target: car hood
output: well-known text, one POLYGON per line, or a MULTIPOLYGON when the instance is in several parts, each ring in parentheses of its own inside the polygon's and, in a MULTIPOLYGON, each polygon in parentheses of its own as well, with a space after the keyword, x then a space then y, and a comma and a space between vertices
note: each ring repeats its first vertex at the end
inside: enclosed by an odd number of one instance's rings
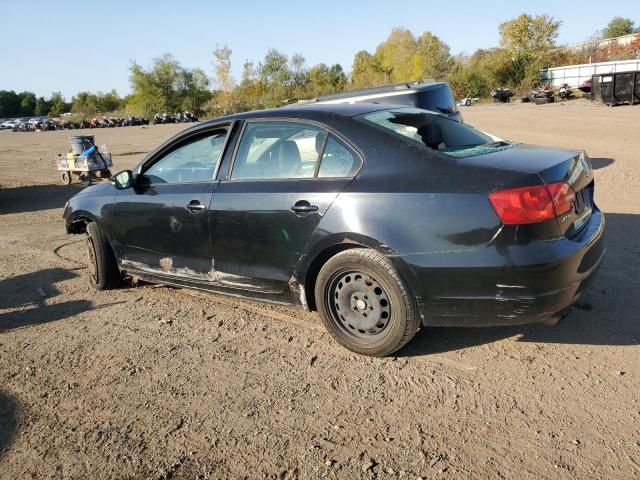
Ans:
POLYGON ((89 186, 85 188, 76 194, 75 197, 90 194, 94 194, 103 193, 108 190, 114 189, 113 185, 109 182, 103 182, 98 184, 89 186))

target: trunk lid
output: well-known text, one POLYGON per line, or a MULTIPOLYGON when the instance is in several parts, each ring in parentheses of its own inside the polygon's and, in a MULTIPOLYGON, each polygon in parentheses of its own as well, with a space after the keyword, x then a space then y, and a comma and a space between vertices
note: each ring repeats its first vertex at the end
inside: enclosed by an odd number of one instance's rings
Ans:
POLYGON ((593 170, 586 154, 581 151, 522 144, 512 144, 508 147, 498 146, 496 151, 480 155, 455 159, 461 164, 537 174, 544 183, 565 182, 569 184, 576 193, 576 197, 573 209, 557 218, 562 234, 568 237, 574 236, 589 220, 593 206, 593 170))

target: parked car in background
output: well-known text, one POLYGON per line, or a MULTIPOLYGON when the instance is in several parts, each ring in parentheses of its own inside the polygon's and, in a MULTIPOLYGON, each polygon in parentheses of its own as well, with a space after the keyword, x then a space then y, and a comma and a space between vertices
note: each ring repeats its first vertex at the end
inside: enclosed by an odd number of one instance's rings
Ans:
POLYGON ((0 124, 0 128, 3 129, 12 129, 21 122, 17 119, 11 119, 5 121, 0 124))
POLYGON ((325 103, 243 113, 204 122, 182 131, 149 154, 136 168, 117 173, 110 182, 87 188, 69 200, 63 213, 67 232, 86 236, 91 284, 98 289, 115 288, 125 275, 160 283, 301 306, 318 312, 325 327, 340 344, 360 354, 389 355, 407 343, 421 326, 475 326, 557 322, 580 295, 604 257, 604 217, 593 201, 594 173, 585 152, 512 143, 489 136, 445 115, 417 108, 366 103, 325 103))
POLYGON ((503 103, 510 103, 511 98, 514 94, 509 88, 505 87, 497 87, 491 91, 490 95, 494 100, 494 102, 503 103))
POLYGON ((585 93, 590 93, 592 88, 592 79, 588 79, 584 81, 583 81, 578 88, 581 91, 585 93))
POLYGON ((394 84, 327 95, 301 101, 297 104, 334 104, 364 102, 369 103, 412 106, 441 113, 456 121, 463 121, 461 113, 458 111, 454 97, 449 85, 443 82, 425 81, 394 84))
POLYGON ((476 97, 465 97, 458 102, 458 106, 470 106, 474 103, 477 103, 480 99, 476 97))

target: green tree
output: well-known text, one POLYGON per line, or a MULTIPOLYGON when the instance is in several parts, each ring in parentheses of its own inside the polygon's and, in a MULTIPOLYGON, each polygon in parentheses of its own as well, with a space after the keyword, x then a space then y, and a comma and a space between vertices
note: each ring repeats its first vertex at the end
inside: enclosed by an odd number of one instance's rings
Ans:
POLYGON ((209 90, 210 82, 205 72, 202 69, 196 68, 184 73, 185 77, 186 93, 183 103, 183 108, 196 114, 199 115, 205 110, 202 110, 211 97, 211 93, 209 90))
POLYGON ((0 90, 0 117, 11 117, 19 115, 20 105, 20 99, 15 91, 0 90))
POLYGON ((73 113, 82 114, 89 116, 94 116, 98 112, 97 101, 97 96, 88 92, 80 92, 73 96, 71 101, 72 105, 71 110, 73 113))
POLYGON ((185 69, 169 53, 158 58, 154 59, 151 68, 146 70, 135 62, 130 67, 130 80, 132 87, 132 93, 127 100, 127 108, 137 113, 149 116, 159 112, 168 112, 173 113, 182 108, 186 98, 189 105, 198 104, 202 91, 195 92, 191 89, 198 88, 202 85, 202 77, 201 72, 195 72, 185 69))
POLYGON ((66 102, 61 92, 53 92, 49 101, 50 105, 50 110, 48 115, 51 117, 56 117, 60 115, 69 111, 70 107, 66 102))
POLYGON ((245 61, 243 68, 240 84, 234 89, 234 106, 239 111, 243 111, 264 108, 264 104, 262 101, 263 90, 262 85, 259 81, 258 76, 257 69, 254 63, 250 61, 245 61))
POLYGON ((142 67, 134 62, 130 68, 130 81, 132 88, 132 93, 129 97, 127 103, 127 108, 137 113, 150 116, 155 113, 162 112, 167 110, 167 103, 160 88, 156 82, 152 71, 147 71, 142 67))
POLYGON ((548 64, 555 42, 561 22, 557 21, 552 16, 544 15, 533 16, 526 14, 522 14, 516 18, 499 24, 500 44, 507 55, 503 59, 502 67, 507 77, 507 83, 516 88, 531 86, 537 82, 540 68, 548 64))
POLYGON ((414 58, 416 55, 418 46, 415 38, 409 30, 396 27, 391 32, 387 39, 376 48, 375 56, 380 69, 385 73, 392 82, 396 82, 409 81, 414 79, 414 58))
POLYGON ((436 36, 429 32, 424 32, 418 39, 416 43, 416 51, 413 56, 412 63, 412 80, 422 80, 430 78, 441 80, 447 75, 452 65, 452 59, 449 46, 443 42, 436 36))
POLYGON ((48 115, 48 114, 50 110, 50 103, 43 97, 41 96, 37 98, 36 103, 34 110, 34 114, 37 116, 43 116, 48 115))
POLYGON ((360 51, 355 55, 352 67, 351 86, 355 88, 359 88, 378 85, 391 82, 396 83, 401 82, 421 80, 432 78, 440 80, 445 78, 452 65, 452 61, 449 47, 436 36, 429 32, 425 32, 417 38, 409 30, 402 28, 394 28, 386 40, 378 45, 374 55, 364 51, 360 51))
POLYGON ((292 100, 293 94, 293 73, 289 66, 288 57, 284 54, 274 49, 270 49, 265 56, 263 62, 257 68, 258 80, 262 85, 262 101, 267 108, 279 107, 292 100))
POLYGON ((114 88, 112 90, 103 94, 99 92, 96 96, 97 106, 100 111, 105 112, 114 112, 121 109, 124 105, 124 103, 114 88))
POLYGON ((483 97, 488 96, 491 87, 487 78, 483 73, 471 66, 469 62, 464 62, 460 60, 455 60, 451 68, 447 79, 456 98, 473 97, 483 97))
POLYGON ((307 74, 308 82, 306 86, 305 91, 307 97, 314 97, 326 94, 343 91, 347 82, 346 76, 341 65, 337 64, 330 66, 321 63, 310 68, 307 74))
POLYGON ((304 95, 304 91, 309 81, 308 75, 308 71, 305 66, 306 60, 304 56, 298 53, 292 55, 290 62, 291 66, 291 81, 294 89, 304 95))
POLYGON ((213 53, 214 59, 214 83, 218 93, 215 96, 215 106, 221 114, 226 114, 232 112, 234 108, 234 98, 233 91, 235 87, 235 83, 231 71, 231 58, 232 50, 226 45, 221 46, 217 46, 213 53))
POLYGON ((20 102, 20 106, 19 111, 20 115, 29 116, 33 116, 37 100, 35 94, 32 92, 24 91, 18 94, 20 102))
POLYGON ((631 19, 617 16, 610 20, 606 27, 602 30, 603 37, 605 39, 617 37, 633 33, 634 31, 634 23, 631 19))
POLYGON ((363 88, 382 84, 390 81, 388 74, 382 70, 377 58, 373 55, 366 51, 362 50, 355 54, 351 72, 351 88, 363 88))
POLYGON ((151 72, 152 78, 160 92, 164 102, 167 111, 172 112, 176 112, 179 108, 186 93, 184 71, 180 63, 175 60, 172 55, 166 54, 155 60, 153 68, 151 72))
POLYGON ((119 110, 124 107, 124 102, 119 96, 115 90, 111 90, 110 92, 104 93, 99 92, 95 94, 90 92, 79 92, 72 98, 71 107, 71 112, 89 116, 93 116, 99 113, 103 114, 119 110))

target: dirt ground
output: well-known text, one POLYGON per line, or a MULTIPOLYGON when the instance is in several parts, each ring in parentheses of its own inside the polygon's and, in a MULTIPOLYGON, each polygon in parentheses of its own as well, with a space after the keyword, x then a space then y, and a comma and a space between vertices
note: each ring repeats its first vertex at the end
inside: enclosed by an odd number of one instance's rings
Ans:
MULTIPOLYGON (((491 479, 588 478, 628 479, 640 477, 640 107, 605 107, 578 101, 571 104, 474 106, 462 110, 466 122, 505 138, 526 142, 587 149, 596 168, 596 200, 607 216, 607 256, 597 278, 574 310, 560 325, 483 329, 424 329, 395 358, 375 359, 357 356, 336 345, 321 327, 317 314, 217 296, 148 285, 96 293, 87 285, 82 238, 65 235, 61 216, 64 202, 81 187, 61 185, 48 159, 67 148, 67 132, 19 133, 0 131, 0 478, 174 478, 366 478, 491 479)), ((117 169, 133 166, 147 151, 183 126, 91 130, 113 153, 117 169)))

